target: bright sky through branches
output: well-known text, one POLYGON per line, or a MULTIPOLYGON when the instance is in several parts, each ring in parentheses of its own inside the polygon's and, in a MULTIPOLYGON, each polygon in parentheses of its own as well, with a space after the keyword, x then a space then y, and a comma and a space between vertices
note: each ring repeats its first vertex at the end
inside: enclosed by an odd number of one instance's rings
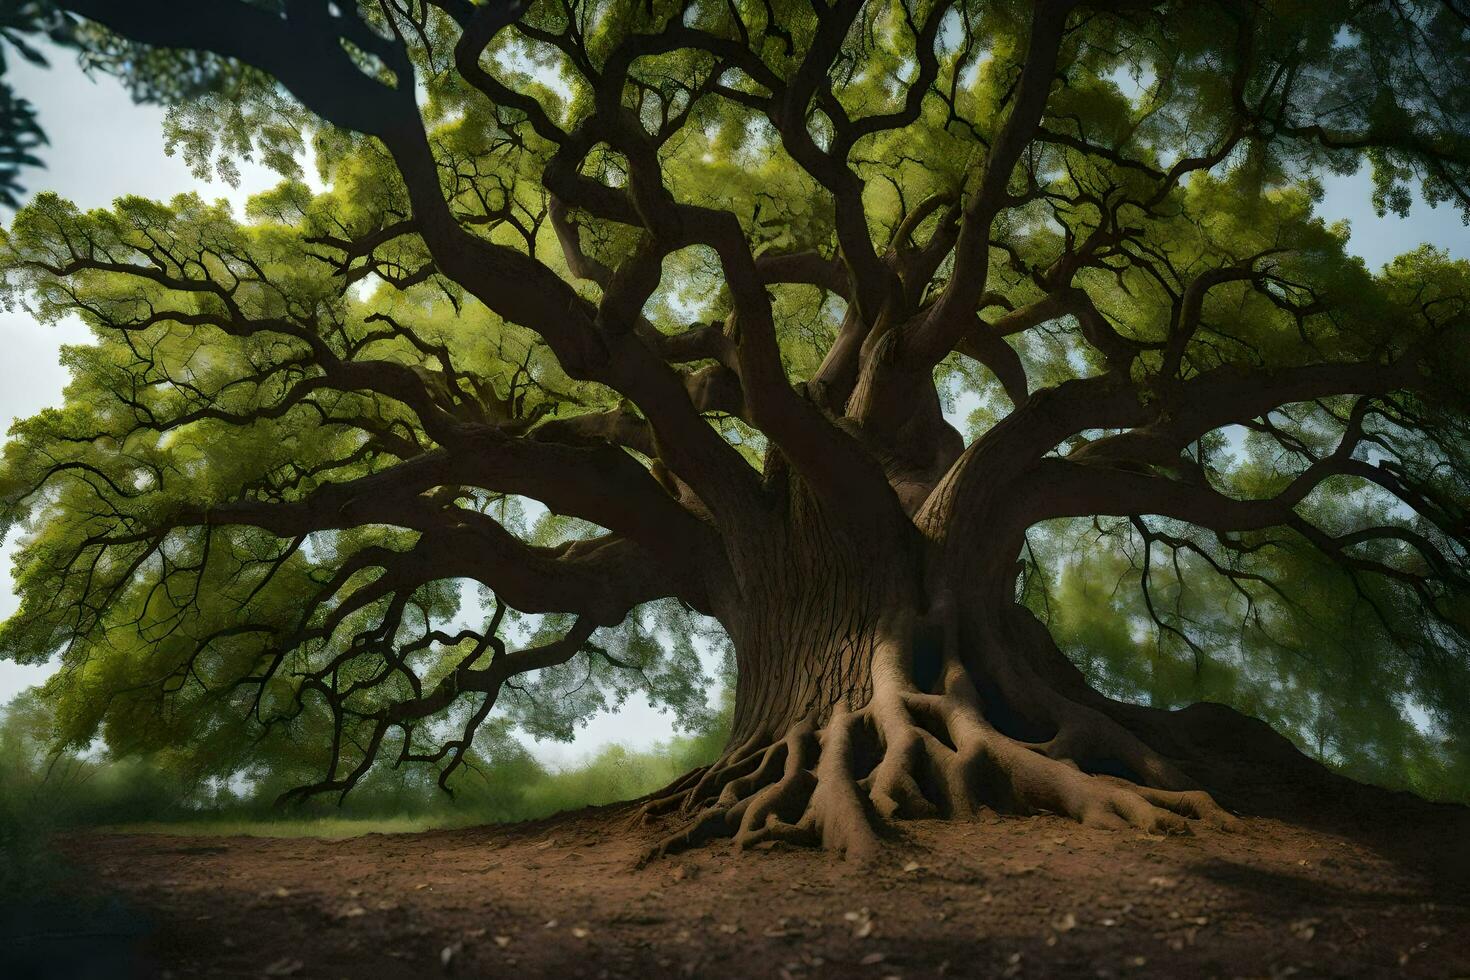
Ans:
MULTIPOLYGON (((161 108, 134 106, 118 83, 110 78, 88 79, 65 54, 54 54, 52 71, 40 70, 17 59, 11 68, 18 92, 36 104, 52 143, 42 151, 49 169, 25 174, 24 181, 33 190, 52 190, 86 208, 105 206, 122 193, 164 199, 193 189, 206 198, 226 197, 240 214, 246 197, 276 183, 276 175, 258 166, 243 165, 240 187, 196 180, 180 158, 167 156, 163 149, 161 108)), ((1330 221, 1347 219, 1354 229, 1349 246, 1374 268, 1426 241, 1447 249, 1454 255, 1470 258, 1470 233, 1453 209, 1416 206, 1408 218, 1376 216, 1371 209, 1369 176, 1362 172, 1350 178, 1328 177, 1321 214, 1330 221)), ((39 327, 22 312, 0 312, 0 331, 7 355, 0 365, 0 417, 8 422, 59 402, 65 377, 57 359, 60 345, 87 341, 87 333, 73 321, 59 327, 39 327)), ((636 701, 616 717, 596 717, 573 747, 547 746, 538 751, 550 761, 562 760, 614 740, 641 747, 669 735, 669 718, 636 701)), ((47 668, 23 666, 0 661, 0 703, 46 676, 47 668)), ((0 619, 16 608, 10 580, 10 547, 5 547, 0 570, 0 619)))

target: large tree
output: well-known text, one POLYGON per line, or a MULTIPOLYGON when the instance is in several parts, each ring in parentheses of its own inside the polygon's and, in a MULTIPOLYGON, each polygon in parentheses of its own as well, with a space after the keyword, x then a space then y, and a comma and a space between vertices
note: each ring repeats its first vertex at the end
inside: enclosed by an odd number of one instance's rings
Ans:
POLYGON ((1313 215, 1319 175, 1371 164, 1378 207, 1406 210, 1411 191, 1470 211, 1470 16, 1461 0, 1152 0, 477 2, 470 0, 58 0, 75 39, 142 92, 176 92, 170 138, 202 169, 262 154, 290 179, 252 202, 247 223, 192 196, 85 213, 43 194, 10 223, 2 256, 12 294, 45 318, 79 314, 99 343, 71 350, 67 404, 17 425, 6 453, 3 502, 31 530, 17 561, 23 606, 0 635, 6 655, 65 663, 53 685, 68 738, 223 743, 316 727, 325 773, 299 792, 347 791, 380 761, 457 768, 500 697, 530 706, 640 685, 675 708, 695 705, 688 610, 715 618, 734 649, 734 717, 725 755, 649 803, 649 816, 680 814, 669 842, 800 840, 866 855, 889 817, 970 814, 983 805, 1165 832, 1232 820, 1194 780, 1201 714, 1130 706, 1097 690, 1181 699, 1179 676, 1230 677, 1269 715, 1270 691, 1304 684, 1315 715, 1413 716, 1439 739, 1466 720, 1470 265, 1426 248, 1373 273, 1344 250, 1348 232, 1313 215), (487 623, 453 628, 465 580, 486 589, 487 623), (1057 644, 1063 635, 1086 667, 1089 642, 1133 651, 1084 674, 1057 644), (508 609, 532 615, 528 645, 508 650, 508 609), (295 162, 309 139, 325 190, 307 187, 295 162))

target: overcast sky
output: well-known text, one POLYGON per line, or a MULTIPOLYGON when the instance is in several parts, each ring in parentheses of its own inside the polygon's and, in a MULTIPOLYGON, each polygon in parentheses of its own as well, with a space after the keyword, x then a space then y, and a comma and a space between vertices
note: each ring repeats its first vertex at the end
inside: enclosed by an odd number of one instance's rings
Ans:
MULTIPOLYGON (((240 214, 246 197, 274 184, 276 177, 264 168, 243 164, 241 187, 196 181, 181 160, 163 152, 162 109, 133 105, 119 84, 110 78, 89 79, 63 54, 45 71, 17 59, 7 59, 17 91, 36 105, 51 143, 41 151, 47 169, 23 174, 29 190, 53 190, 83 207, 104 206, 125 193, 165 199, 193 189, 207 198, 227 198, 240 214)), ((1348 219, 1352 224, 1351 248, 1375 267, 1428 241, 1462 257, 1470 257, 1470 233, 1453 209, 1417 206, 1408 218, 1377 217, 1370 208, 1368 175, 1362 172, 1352 178, 1330 178, 1321 212, 1328 220, 1348 219)), ((60 345, 87 341, 89 335, 75 322, 44 328, 22 313, 0 313, 0 424, 59 403, 66 379, 58 360, 60 345)), ((563 763, 612 740, 639 747, 670 737, 670 719, 643 703, 631 704, 620 715, 595 718, 574 745, 536 745, 536 751, 548 762, 563 763)), ((0 704, 50 673, 46 667, 23 667, 0 659, 0 704)), ((17 608, 10 577, 10 541, 0 551, 0 619, 17 608)), ((0 210, 0 220, 8 220, 10 213, 0 210)))

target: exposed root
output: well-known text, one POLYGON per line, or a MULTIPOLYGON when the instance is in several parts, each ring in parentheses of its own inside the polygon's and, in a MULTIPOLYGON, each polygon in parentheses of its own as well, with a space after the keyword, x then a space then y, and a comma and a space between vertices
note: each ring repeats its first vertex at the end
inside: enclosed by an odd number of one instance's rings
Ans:
POLYGON ((962 668, 952 664, 939 694, 924 693, 891 678, 876 684, 872 701, 859 711, 836 713, 819 729, 809 716, 775 741, 747 740, 706 771, 691 775, 650 800, 638 814, 644 822, 675 814, 686 822, 654 847, 647 858, 677 852, 717 838, 730 838, 742 849, 772 842, 821 846, 860 861, 877 855, 884 832, 895 819, 971 816, 984 806, 1015 813, 1055 813, 1091 826, 1166 834, 1188 834, 1195 825, 1230 830, 1238 821, 1134 735, 1097 711, 1059 697, 1050 714, 1057 722, 1056 735, 1043 742, 1026 743, 998 731, 985 717, 981 700, 962 668), (1121 768, 1135 778, 1124 778, 1109 768, 1121 768))

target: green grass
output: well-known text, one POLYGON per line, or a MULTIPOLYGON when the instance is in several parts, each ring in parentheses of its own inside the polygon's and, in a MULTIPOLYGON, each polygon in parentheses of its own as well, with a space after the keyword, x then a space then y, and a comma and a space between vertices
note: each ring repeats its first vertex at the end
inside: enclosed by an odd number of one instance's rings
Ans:
POLYGON ((664 786, 692 768, 712 761, 725 743, 722 726, 638 752, 615 744, 565 769, 547 769, 512 740, 501 741, 456 778, 453 798, 436 788, 433 771, 374 768, 344 803, 320 798, 301 806, 279 807, 274 802, 282 791, 300 783, 303 774, 284 770, 268 773, 243 796, 220 792, 184 775, 170 756, 115 758, 50 753, 48 718, 43 712, 0 709, 0 897, 13 904, 45 903, 67 874, 50 843, 58 832, 87 831, 185 836, 343 839, 371 834, 402 834, 537 819, 560 812, 636 798, 664 786))
POLYGON ((538 819, 560 812, 636 798, 664 786, 692 768, 713 760, 723 742, 723 731, 682 738, 640 752, 615 744, 565 769, 547 769, 522 752, 480 762, 472 776, 459 780, 453 798, 441 791, 427 778, 385 768, 372 774, 340 805, 335 798, 317 798, 302 806, 277 806, 274 799, 293 782, 285 775, 260 780, 245 796, 182 790, 188 783, 172 776, 162 761, 63 758, 58 764, 0 733, 0 849, 12 869, 27 864, 45 865, 43 840, 58 830, 93 828, 110 832, 209 836, 314 837, 337 839, 373 833, 408 833, 538 819))
POLYGON ((457 800, 441 795, 399 795, 382 786, 367 786, 363 797, 349 797, 342 810, 320 800, 311 816, 302 817, 300 809, 272 807, 265 799, 244 799, 205 812, 174 809, 157 818, 94 821, 90 824, 105 832, 201 836, 314 837, 338 839, 374 833, 407 833, 537 819, 561 812, 637 798, 668 784, 694 766, 707 762, 715 745, 708 739, 680 739, 647 751, 635 751, 619 745, 609 746, 577 765, 558 771, 524 766, 511 773, 490 768, 472 794, 462 793, 457 800))
POLYGON ((387 818, 340 818, 325 817, 312 819, 216 819, 151 821, 99 826, 93 829, 100 833, 137 834, 190 837, 224 837, 241 836, 271 838, 317 838, 337 840, 363 836, 369 834, 405 834, 475 825, 483 822, 476 820, 409 817, 387 818))

